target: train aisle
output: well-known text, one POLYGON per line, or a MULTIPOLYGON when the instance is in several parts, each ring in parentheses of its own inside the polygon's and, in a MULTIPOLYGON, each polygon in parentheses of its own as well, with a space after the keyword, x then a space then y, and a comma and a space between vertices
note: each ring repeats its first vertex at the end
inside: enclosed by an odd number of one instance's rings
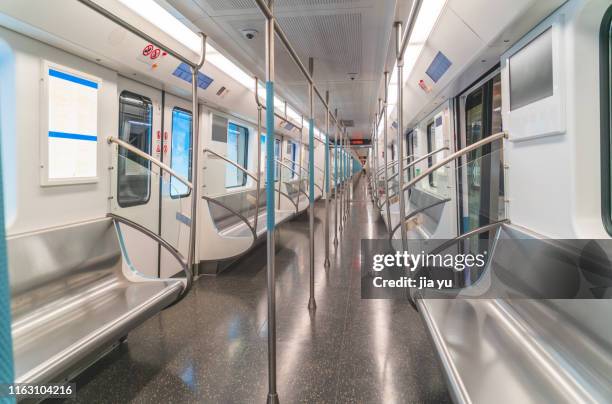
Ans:
MULTIPOLYGON (((422 323, 407 301, 362 300, 360 294, 360 238, 384 237, 384 225, 367 195, 365 177, 358 178, 348 219, 330 268, 324 269, 323 237, 324 201, 317 204, 316 287, 317 311, 312 316, 307 308, 309 293, 308 244, 308 221, 306 215, 280 226, 276 259, 277 281, 277 365, 280 403, 315 402, 401 402, 450 402, 438 362, 422 323)), ((202 277, 187 298, 175 306, 150 319, 129 334, 128 341, 82 374, 77 380, 78 402, 253 402, 265 402, 267 390, 266 286, 265 244, 229 270, 216 277, 202 277)))

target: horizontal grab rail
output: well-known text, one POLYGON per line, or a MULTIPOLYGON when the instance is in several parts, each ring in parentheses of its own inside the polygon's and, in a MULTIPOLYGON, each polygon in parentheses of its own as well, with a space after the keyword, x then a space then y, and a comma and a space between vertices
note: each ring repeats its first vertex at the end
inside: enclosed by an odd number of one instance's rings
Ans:
POLYGON ((205 153, 209 153, 221 159, 237 168, 253 179, 254 181, 259 182, 259 179, 245 168, 231 160, 211 150, 211 149, 206 148, 202 151, 205 153))
POLYGON ((428 177, 432 173, 441 167, 454 160, 468 153, 469 152, 491 143, 499 139, 507 138, 507 132, 499 132, 499 133, 492 135, 472 144, 471 145, 459 150, 443 159, 442 161, 432 166, 417 176, 408 183, 402 190, 405 191, 409 189, 424 178, 428 177))
MULTIPOLYGON (((385 168, 389 169, 390 168, 393 166, 398 164, 398 161, 396 160, 392 160, 394 161, 389 162, 386 167, 383 167, 379 168, 377 173, 378 175, 383 174, 385 168)), ((415 155, 411 155, 403 158, 403 161, 407 161, 410 159, 416 158, 415 157, 415 155)))
POLYGON ((431 157, 436 154, 446 150, 449 150, 449 147, 445 146, 444 146, 420 157, 414 160, 408 164, 405 168, 406 169, 412 167, 418 163, 426 159, 427 158, 431 157))
POLYGON ((163 170, 167 172, 190 189, 193 189, 193 184, 181 176, 177 173, 169 166, 164 163, 141 150, 128 143, 113 136, 109 136, 107 140, 110 143, 114 143, 123 148, 149 161, 157 166, 163 170))

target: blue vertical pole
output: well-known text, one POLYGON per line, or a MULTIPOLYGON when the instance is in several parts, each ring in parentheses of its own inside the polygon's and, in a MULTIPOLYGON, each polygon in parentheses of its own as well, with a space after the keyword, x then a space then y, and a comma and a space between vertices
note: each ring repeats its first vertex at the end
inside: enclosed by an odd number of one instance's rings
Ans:
POLYGON ((329 252, 330 236, 329 228, 330 218, 329 206, 330 192, 330 167, 329 156, 330 152, 329 145, 329 123, 330 119, 329 106, 329 91, 326 91, 325 102, 326 113, 325 146, 324 150, 325 156, 325 168, 324 172, 325 178, 325 227, 324 231, 325 253, 324 265, 326 268, 330 266, 329 252))
MULTIPOLYGON (((0 384, 10 384, 14 383, 14 365, 11 326, 11 299, 6 246, 3 193, 2 172, 0 168, 0 384)), ((12 397, 0 397, 0 403, 14 403, 15 399, 12 397)))
POLYGON ((339 129, 337 120, 338 118, 338 112, 336 108, 335 112, 336 126, 334 130, 334 202, 335 206, 334 211, 334 244, 337 248, 338 240, 337 236, 338 228, 338 149, 337 145, 338 139, 338 129, 339 129))
POLYGON ((314 119, 310 117, 309 122, 309 174, 310 172, 309 179, 309 200, 311 204, 314 204, 315 199, 314 172, 314 127, 314 119))
MULTIPOLYGON (((276 327, 275 262, 275 197, 274 180, 275 174, 274 135, 274 82, 275 78, 274 69, 274 50, 275 24, 273 10, 273 0, 267 0, 268 12, 266 16, 265 33, 266 85, 266 199, 267 227, 266 231, 267 253, 267 272, 268 316, 267 320, 268 358, 268 387, 267 404, 279 404, 276 382, 276 327)), ((267 6, 262 3, 259 7, 263 9, 267 6)))
POLYGON ((266 181, 267 215, 267 230, 273 232, 275 227, 275 203, 274 186, 275 182, 274 175, 275 170, 274 151, 274 140, 275 136, 274 131, 274 86, 273 82, 269 81, 266 84, 266 181))

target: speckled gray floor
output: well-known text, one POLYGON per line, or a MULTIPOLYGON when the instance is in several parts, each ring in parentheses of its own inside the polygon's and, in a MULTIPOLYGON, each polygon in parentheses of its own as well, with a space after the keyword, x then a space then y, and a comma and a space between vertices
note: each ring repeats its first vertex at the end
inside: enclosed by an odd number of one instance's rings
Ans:
MULTIPOLYGON (((450 401, 435 354, 418 315, 406 301, 364 300, 360 299, 360 238, 383 236, 384 226, 366 194, 366 181, 362 178, 355 186, 353 203, 337 251, 332 246, 331 267, 324 270, 323 235, 324 201, 317 204, 316 243, 316 313, 311 314, 307 308, 309 293, 308 224, 307 215, 280 226, 276 260, 277 278, 277 346, 278 391, 281 403, 439 403, 450 401)), ((130 333, 127 341, 77 378, 77 402, 90 403, 101 402, 172 403, 193 402, 216 403, 264 403, 267 395, 266 277, 265 243, 239 263, 217 277, 201 277, 189 296, 179 304, 150 319, 130 333)))

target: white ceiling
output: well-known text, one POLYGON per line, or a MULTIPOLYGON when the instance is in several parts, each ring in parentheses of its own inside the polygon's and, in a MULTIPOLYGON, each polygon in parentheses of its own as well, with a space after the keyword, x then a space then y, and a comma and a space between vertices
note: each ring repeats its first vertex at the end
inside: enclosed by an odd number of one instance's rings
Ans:
MULTIPOLYGON (((338 108, 341 119, 354 120, 354 127, 348 129, 352 137, 369 137, 370 126, 376 106, 382 75, 388 60, 390 40, 393 30, 393 22, 397 17, 397 11, 409 8, 410 0, 276 0, 274 11, 279 23, 306 67, 310 56, 314 58, 314 79, 319 90, 323 93, 328 90, 330 94, 330 107, 338 108), (349 73, 356 74, 354 81, 349 78, 349 73)), ((253 0, 166 0, 181 16, 204 32, 232 58, 251 72, 264 79, 264 27, 265 19, 253 0), (240 32, 244 29, 256 29, 259 33, 254 40, 246 40, 240 32)), ((281 42, 276 40, 276 75, 277 87, 283 96, 297 109, 308 114, 308 94, 305 80, 282 46, 281 42)), ((318 127, 324 130, 325 123, 323 105, 315 98, 315 115, 318 127)))

